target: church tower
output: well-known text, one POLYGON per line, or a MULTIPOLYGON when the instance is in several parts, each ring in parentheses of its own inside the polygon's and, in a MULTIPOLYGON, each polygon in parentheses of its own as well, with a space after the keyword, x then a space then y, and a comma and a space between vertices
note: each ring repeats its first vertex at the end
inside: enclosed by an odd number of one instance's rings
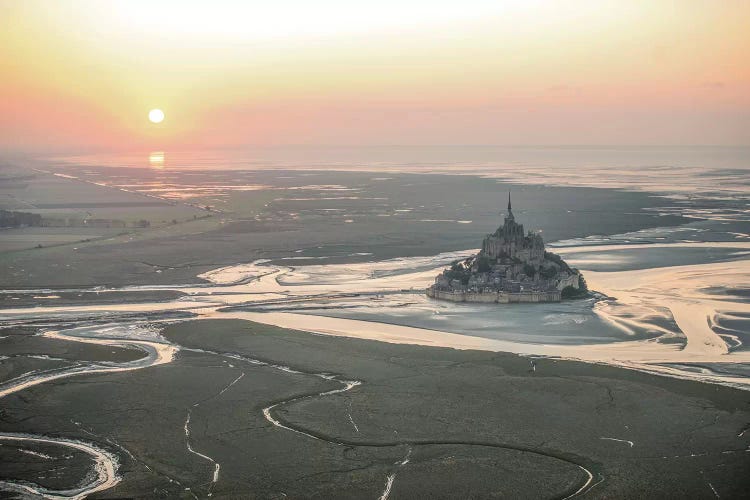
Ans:
POLYGON ((509 241, 524 237, 523 225, 516 223, 514 215, 512 211, 511 194, 509 190, 508 198, 507 213, 502 227, 498 229, 497 235, 502 234, 508 242, 509 241))
POLYGON ((507 213, 506 220, 510 220, 512 221, 514 220, 514 216, 512 212, 511 197, 511 193, 509 190, 508 198, 507 213))

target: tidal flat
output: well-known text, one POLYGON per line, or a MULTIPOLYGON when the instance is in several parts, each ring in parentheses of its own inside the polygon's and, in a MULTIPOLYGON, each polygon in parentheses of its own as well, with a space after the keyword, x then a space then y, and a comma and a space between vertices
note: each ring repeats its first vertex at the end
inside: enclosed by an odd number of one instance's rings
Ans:
MULTIPOLYGON (((69 242, 0 251, 0 337, 2 409, 0 416, 0 486, 4 491, 76 498, 164 497, 349 498, 613 498, 736 498, 746 492, 750 427, 747 357, 748 225, 745 196, 708 193, 692 196, 606 188, 545 185, 539 178, 369 171, 283 170, 175 170, 57 165, 54 173, 38 171, 22 184, 0 186, 28 209, 50 214, 87 212, 116 220, 149 217, 155 224, 84 238, 72 228, 69 242), (597 295, 577 301, 509 308, 435 302, 421 292, 447 264, 474 252, 483 235, 497 228, 508 189, 526 226, 543 232, 550 249, 581 269, 597 295), (33 195, 53 187, 56 202, 46 204, 33 195), (94 205, 77 201, 82 191, 96 196, 94 205)), ((18 241, 31 242, 44 228, 21 229, 18 241)))
POLYGON ((0 386, 5 386, 18 377, 31 373, 43 373, 73 366, 90 361, 121 363, 136 360, 144 355, 137 351, 115 347, 106 347, 76 344, 62 340, 50 339, 35 335, 37 329, 29 327, 12 327, 0 329, 0 351, 2 355, 0 366, 0 386))
MULTIPOLYGON (((393 498, 485 498, 495 496, 519 498, 564 498, 581 490, 589 498, 713 498, 714 491, 726 498, 740 498, 748 488, 750 393, 736 389, 656 376, 618 368, 551 359, 532 359, 510 354, 404 345, 317 335, 237 320, 195 320, 169 325, 161 334, 180 348, 173 361, 141 370, 80 376, 42 384, 4 398, 0 432, 42 433, 93 442, 117 455, 119 483, 91 498, 214 496, 268 498, 378 498, 388 486, 393 498)), ((9 468, 2 467, 2 478, 17 478, 9 468)), ((44 454, 61 453, 45 447, 44 454)), ((19 453, 4 445, 5 453, 19 453)))
MULTIPOLYGON (((62 200, 75 200, 82 186, 105 200, 108 192, 117 191, 117 197, 133 203, 154 203, 153 185, 164 185, 182 193, 191 186, 214 186, 221 196, 197 193, 195 197, 181 201, 159 198, 161 205, 148 207, 148 212, 137 215, 154 221, 154 228, 126 230, 123 234, 87 241, 15 251, 0 252, 0 280, 4 288, 81 287, 195 283, 195 276, 222 266, 265 259, 295 258, 295 265, 318 263, 324 257, 326 263, 358 262, 441 253, 475 248, 483 236, 497 228, 504 199, 512 189, 518 212, 528 227, 543 231, 545 241, 624 233, 691 222, 680 215, 660 213, 658 209, 673 201, 646 193, 593 188, 514 184, 497 179, 486 179, 465 175, 391 173, 386 178, 374 172, 342 172, 289 170, 257 171, 211 170, 181 172, 136 168, 55 166, 55 171, 69 177, 54 177, 55 195, 62 200), (254 190, 237 189, 243 185, 265 186, 254 190), (183 211, 175 216, 178 204, 183 211), (174 218, 177 224, 166 222, 174 218)), ((7 187, 5 191, 33 206, 35 193, 7 187)), ((102 207, 102 217, 124 217, 131 207, 102 207)), ((50 174, 36 173, 41 183, 50 174)))

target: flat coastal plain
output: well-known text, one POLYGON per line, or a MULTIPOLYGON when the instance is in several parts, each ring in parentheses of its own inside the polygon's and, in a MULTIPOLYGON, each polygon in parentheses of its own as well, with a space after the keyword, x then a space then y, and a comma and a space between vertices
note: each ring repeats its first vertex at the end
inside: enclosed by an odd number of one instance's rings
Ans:
MULTIPOLYGON (((617 368, 544 358, 531 359, 510 354, 405 345, 318 335, 237 320, 200 320, 171 324, 162 333, 181 348, 174 361, 142 370, 83 376, 38 385, 4 398, 0 432, 43 433, 96 442, 118 455, 121 482, 91 498, 151 497, 278 498, 569 498, 738 498, 750 488, 750 431, 750 393, 727 387, 660 377, 617 368)), ((18 451, 3 445, 2 455, 18 451)), ((0 476, 13 472, 4 466, 0 476)))
MULTIPOLYGON (((749 184, 744 170, 716 170, 713 176, 696 175, 675 194, 639 174, 642 185, 611 184, 613 170, 566 170, 555 179, 517 169, 458 174, 390 170, 268 169, 167 169, 46 164, 0 172, 0 208, 37 214, 56 226, 6 228, 0 248, 0 488, 5 496, 67 498, 636 498, 745 498, 750 484, 750 395, 748 387, 748 195, 724 192, 723 176, 732 175, 731 188, 749 184), (477 246, 484 234, 496 230, 509 189, 523 221, 585 275, 596 297, 532 307, 502 308, 431 301, 420 293, 444 266, 477 246)), ((675 169, 647 168, 672 182, 675 169)))

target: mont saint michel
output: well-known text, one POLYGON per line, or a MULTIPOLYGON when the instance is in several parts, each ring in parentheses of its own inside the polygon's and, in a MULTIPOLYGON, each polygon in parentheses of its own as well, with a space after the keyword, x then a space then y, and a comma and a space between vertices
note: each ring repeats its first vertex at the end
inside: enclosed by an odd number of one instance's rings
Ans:
POLYGON ((545 250, 544 242, 540 234, 529 231, 525 235, 523 225, 515 221, 509 192, 507 211, 504 223, 493 233, 486 236, 478 254, 463 261, 454 261, 452 266, 436 277, 435 283, 425 290, 429 297, 457 302, 516 303, 525 302, 557 302, 564 298, 572 298, 585 294, 587 290, 586 283, 581 273, 567 265, 561 257, 545 250))

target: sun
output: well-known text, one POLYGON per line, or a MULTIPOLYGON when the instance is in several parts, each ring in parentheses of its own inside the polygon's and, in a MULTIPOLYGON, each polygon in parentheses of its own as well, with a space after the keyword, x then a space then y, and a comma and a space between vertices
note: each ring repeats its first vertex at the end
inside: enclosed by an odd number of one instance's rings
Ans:
POLYGON ((153 109, 148 112, 148 117, 151 122, 156 124, 160 123, 164 120, 165 116, 164 112, 162 110, 158 109, 153 109))

